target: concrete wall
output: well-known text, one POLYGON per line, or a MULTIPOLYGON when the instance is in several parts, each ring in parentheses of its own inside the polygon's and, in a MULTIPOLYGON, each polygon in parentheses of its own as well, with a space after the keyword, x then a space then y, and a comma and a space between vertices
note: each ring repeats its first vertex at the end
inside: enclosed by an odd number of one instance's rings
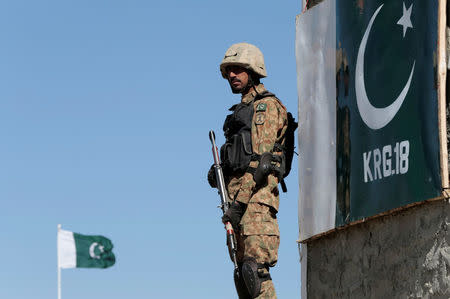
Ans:
POLYGON ((442 200, 424 204, 390 216, 386 216, 360 224, 307 243, 307 288, 308 298, 450 298, 450 202, 442 200))

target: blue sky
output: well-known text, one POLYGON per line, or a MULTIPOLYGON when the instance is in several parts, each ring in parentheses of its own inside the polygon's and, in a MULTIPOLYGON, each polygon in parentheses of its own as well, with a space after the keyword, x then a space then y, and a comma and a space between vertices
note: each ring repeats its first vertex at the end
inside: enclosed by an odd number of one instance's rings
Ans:
MULTIPOLYGON (((208 130, 215 129, 218 144, 223 144, 222 125, 228 108, 239 101, 239 96, 231 94, 226 81, 221 78, 218 66, 227 48, 233 43, 245 41, 256 44, 264 53, 269 76, 262 82, 282 100, 290 111, 297 115, 296 67, 295 62, 295 17, 301 10, 301 1, 250 0, 246 1, 84 1, 0 1, 0 200, 0 235, 3 245, 0 250, 0 298, 56 298, 56 229, 58 222, 66 229, 85 234, 100 234, 109 237, 115 246, 117 264, 109 269, 70 269, 62 271, 62 298, 235 298, 232 270, 225 245, 225 232, 220 221, 219 196, 206 182, 206 174, 212 161, 208 130)), ((271 271, 279 298, 298 298, 300 294, 300 268, 297 244, 298 232, 297 211, 298 189, 297 161, 295 157, 293 170, 287 180, 289 192, 281 195, 279 218, 281 241, 278 265, 271 271)))

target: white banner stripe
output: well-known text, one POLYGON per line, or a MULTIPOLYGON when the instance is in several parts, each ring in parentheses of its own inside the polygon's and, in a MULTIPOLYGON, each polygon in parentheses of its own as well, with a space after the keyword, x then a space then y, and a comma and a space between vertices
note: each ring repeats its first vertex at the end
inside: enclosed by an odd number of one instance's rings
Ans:
POLYGON ((76 268, 76 249, 74 237, 73 232, 60 229, 58 233, 58 252, 59 262, 60 268, 76 268))

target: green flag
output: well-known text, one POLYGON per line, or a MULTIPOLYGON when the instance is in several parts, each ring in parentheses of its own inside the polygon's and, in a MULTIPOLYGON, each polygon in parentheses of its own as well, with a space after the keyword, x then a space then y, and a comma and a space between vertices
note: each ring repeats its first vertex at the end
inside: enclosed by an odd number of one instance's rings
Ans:
POLYGON ((101 236, 93 236, 83 235, 60 229, 58 232, 58 260, 60 268, 106 268, 115 264, 115 257, 112 251, 113 247, 112 243, 108 238, 101 236))

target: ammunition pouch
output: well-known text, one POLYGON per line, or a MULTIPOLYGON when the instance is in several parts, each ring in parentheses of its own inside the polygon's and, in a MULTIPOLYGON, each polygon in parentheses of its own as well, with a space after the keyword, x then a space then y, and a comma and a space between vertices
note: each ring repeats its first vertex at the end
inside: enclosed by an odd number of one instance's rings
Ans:
POLYGON ((250 130, 242 130, 237 134, 232 135, 227 141, 220 149, 221 158, 224 164, 224 168, 226 172, 236 173, 237 172, 245 172, 249 165, 251 160, 252 154, 252 145, 251 134, 250 130))

